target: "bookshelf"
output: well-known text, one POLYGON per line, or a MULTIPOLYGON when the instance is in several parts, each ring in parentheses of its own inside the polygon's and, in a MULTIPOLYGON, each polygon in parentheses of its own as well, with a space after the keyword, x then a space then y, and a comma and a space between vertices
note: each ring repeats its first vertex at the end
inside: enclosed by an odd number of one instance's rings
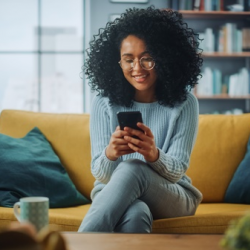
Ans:
POLYGON ((220 95, 215 95, 207 96, 197 95, 198 99, 214 100, 217 99, 226 99, 239 100, 244 99, 242 100, 250 99, 250 95, 238 96, 230 96, 227 94, 218 94, 220 95))
POLYGON ((179 12, 183 14, 184 19, 191 19, 195 18, 204 19, 210 18, 211 19, 215 18, 216 19, 220 18, 221 19, 227 19, 229 18, 240 19, 245 17, 248 18, 250 17, 250 11, 239 12, 225 11, 202 11, 184 10, 179 10, 179 12))
POLYGON ((225 58, 232 57, 245 58, 249 58, 250 56, 250 52, 235 52, 231 53, 219 52, 203 52, 202 54, 203 58, 209 58, 207 57, 213 58, 211 57, 218 58, 218 57, 225 58))
MULTIPOLYGON (((250 112, 250 49, 234 52, 236 51, 225 52, 227 51, 218 51, 219 44, 216 49, 213 49, 211 52, 205 51, 201 53, 204 61, 203 66, 203 70, 205 67, 209 67, 213 70, 215 69, 221 73, 221 77, 235 75, 243 68, 248 75, 248 91, 245 91, 239 92, 240 85, 239 81, 234 87, 234 92, 232 87, 230 92, 229 90, 229 84, 227 87, 228 89, 224 92, 228 91, 228 93, 220 93, 206 94, 198 93, 195 89, 195 93, 199 101, 201 113, 207 113, 210 105, 212 110, 208 113, 213 113, 213 111, 223 113, 223 109, 219 110, 222 105, 224 109, 226 105, 231 109, 237 109, 241 108, 244 112, 250 112), (206 112, 202 112, 202 105, 206 105, 206 112)), ((218 33, 222 26, 229 23, 235 25, 239 29, 250 28, 250 11, 232 12, 234 11, 223 11, 179 10, 179 11, 183 16, 184 21, 198 33, 202 33, 208 26, 214 32, 218 33)), ((250 35, 248 37, 250 41, 250 35)), ((216 86, 212 87, 216 89, 216 86)))

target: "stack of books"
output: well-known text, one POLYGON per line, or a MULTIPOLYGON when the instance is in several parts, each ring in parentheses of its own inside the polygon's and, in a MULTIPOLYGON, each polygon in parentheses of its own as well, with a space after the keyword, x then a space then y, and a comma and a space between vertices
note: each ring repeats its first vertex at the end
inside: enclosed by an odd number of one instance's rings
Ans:
POLYGON ((200 41, 200 45, 201 49, 205 52, 223 52, 230 53, 235 52, 250 51, 250 28, 248 27, 240 29, 238 28, 237 27, 235 23, 226 23, 226 24, 222 26, 219 30, 213 30, 212 28, 208 28, 203 32, 199 33, 199 38, 203 40, 204 41, 200 41))
POLYGON ((202 73, 202 77, 199 82, 196 88, 195 93, 198 97, 207 96, 223 95, 227 95, 230 97, 246 97, 250 95, 250 71, 245 67, 239 70, 236 74, 228 75, 223 75, 219 69, 212 69, 209 67, 205 67, 202 73))

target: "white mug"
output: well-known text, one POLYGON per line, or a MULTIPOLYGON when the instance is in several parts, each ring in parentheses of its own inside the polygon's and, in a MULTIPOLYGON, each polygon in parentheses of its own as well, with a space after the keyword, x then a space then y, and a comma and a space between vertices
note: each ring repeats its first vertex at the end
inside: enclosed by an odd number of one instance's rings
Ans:
POLYGON ((29 222, 34 225, 37 231, 40 231, 41 229, 49 224, 49 217, 48 213, 49 209, 49 199, 46 197, 26 197, 20 199, 20 202, 16 202, 13 207, 15 216, 19 222, 29 222), (20 208, 21 212, 19 214, 18 208, 20 208))

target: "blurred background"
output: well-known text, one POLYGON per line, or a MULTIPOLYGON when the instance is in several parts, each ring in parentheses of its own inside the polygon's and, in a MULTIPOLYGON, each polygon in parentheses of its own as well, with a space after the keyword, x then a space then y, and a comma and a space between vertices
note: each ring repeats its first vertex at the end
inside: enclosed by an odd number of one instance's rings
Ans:
POLYGON ((153 4, 156 8, 172 8, 180 11, 183 15, 185 21, 204 39, 202 43, 204 64, 202 73, 203 77, 198 87, 194 92, 199 100, 200 113, 241 113, 250 112, 250 44, 241 39, 248 36, 250 41, 250 1, 246 0, 154 0, 0 0, 0 112, 4 109, 18 109, 39 112, 64 113, 89 113, 92 99, 94 94, 90 90, 87 80, 82 73, 82 68, 85 58, 85 52, 93 35, 98 33, 98 29, 105 27, 107 22, 113 20, 128 8, 134 7, 145 8, 153 4), (240 38, 234 51, 228 51, 228 45, 233 43, 233 28, 240 38), (223 39, 225 46, 219 44, 223 39), (232 39, 228 38, 231 31, 232 39), (247 2, 249 6, 245 6, 247 2))

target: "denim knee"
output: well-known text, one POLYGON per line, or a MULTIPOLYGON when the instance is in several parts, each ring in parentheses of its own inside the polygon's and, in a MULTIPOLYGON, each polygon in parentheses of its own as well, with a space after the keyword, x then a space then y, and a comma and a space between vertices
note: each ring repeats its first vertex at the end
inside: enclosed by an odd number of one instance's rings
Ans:
POLYGON ((136 159, 129 159, 127 160, 122 162, 118 165, 113 174, 117 172, 123 171, 122 172, 132 173, 136 175, 145 175, 146 169, 150 168, 146 162, 136 159))
POLYGON ((120 220, 114 232, 140 233, 149 233, 152 231, 152 227, 153 219, 151 212, 147 204, 140 200, 135 200, 128 208, 120 220))

